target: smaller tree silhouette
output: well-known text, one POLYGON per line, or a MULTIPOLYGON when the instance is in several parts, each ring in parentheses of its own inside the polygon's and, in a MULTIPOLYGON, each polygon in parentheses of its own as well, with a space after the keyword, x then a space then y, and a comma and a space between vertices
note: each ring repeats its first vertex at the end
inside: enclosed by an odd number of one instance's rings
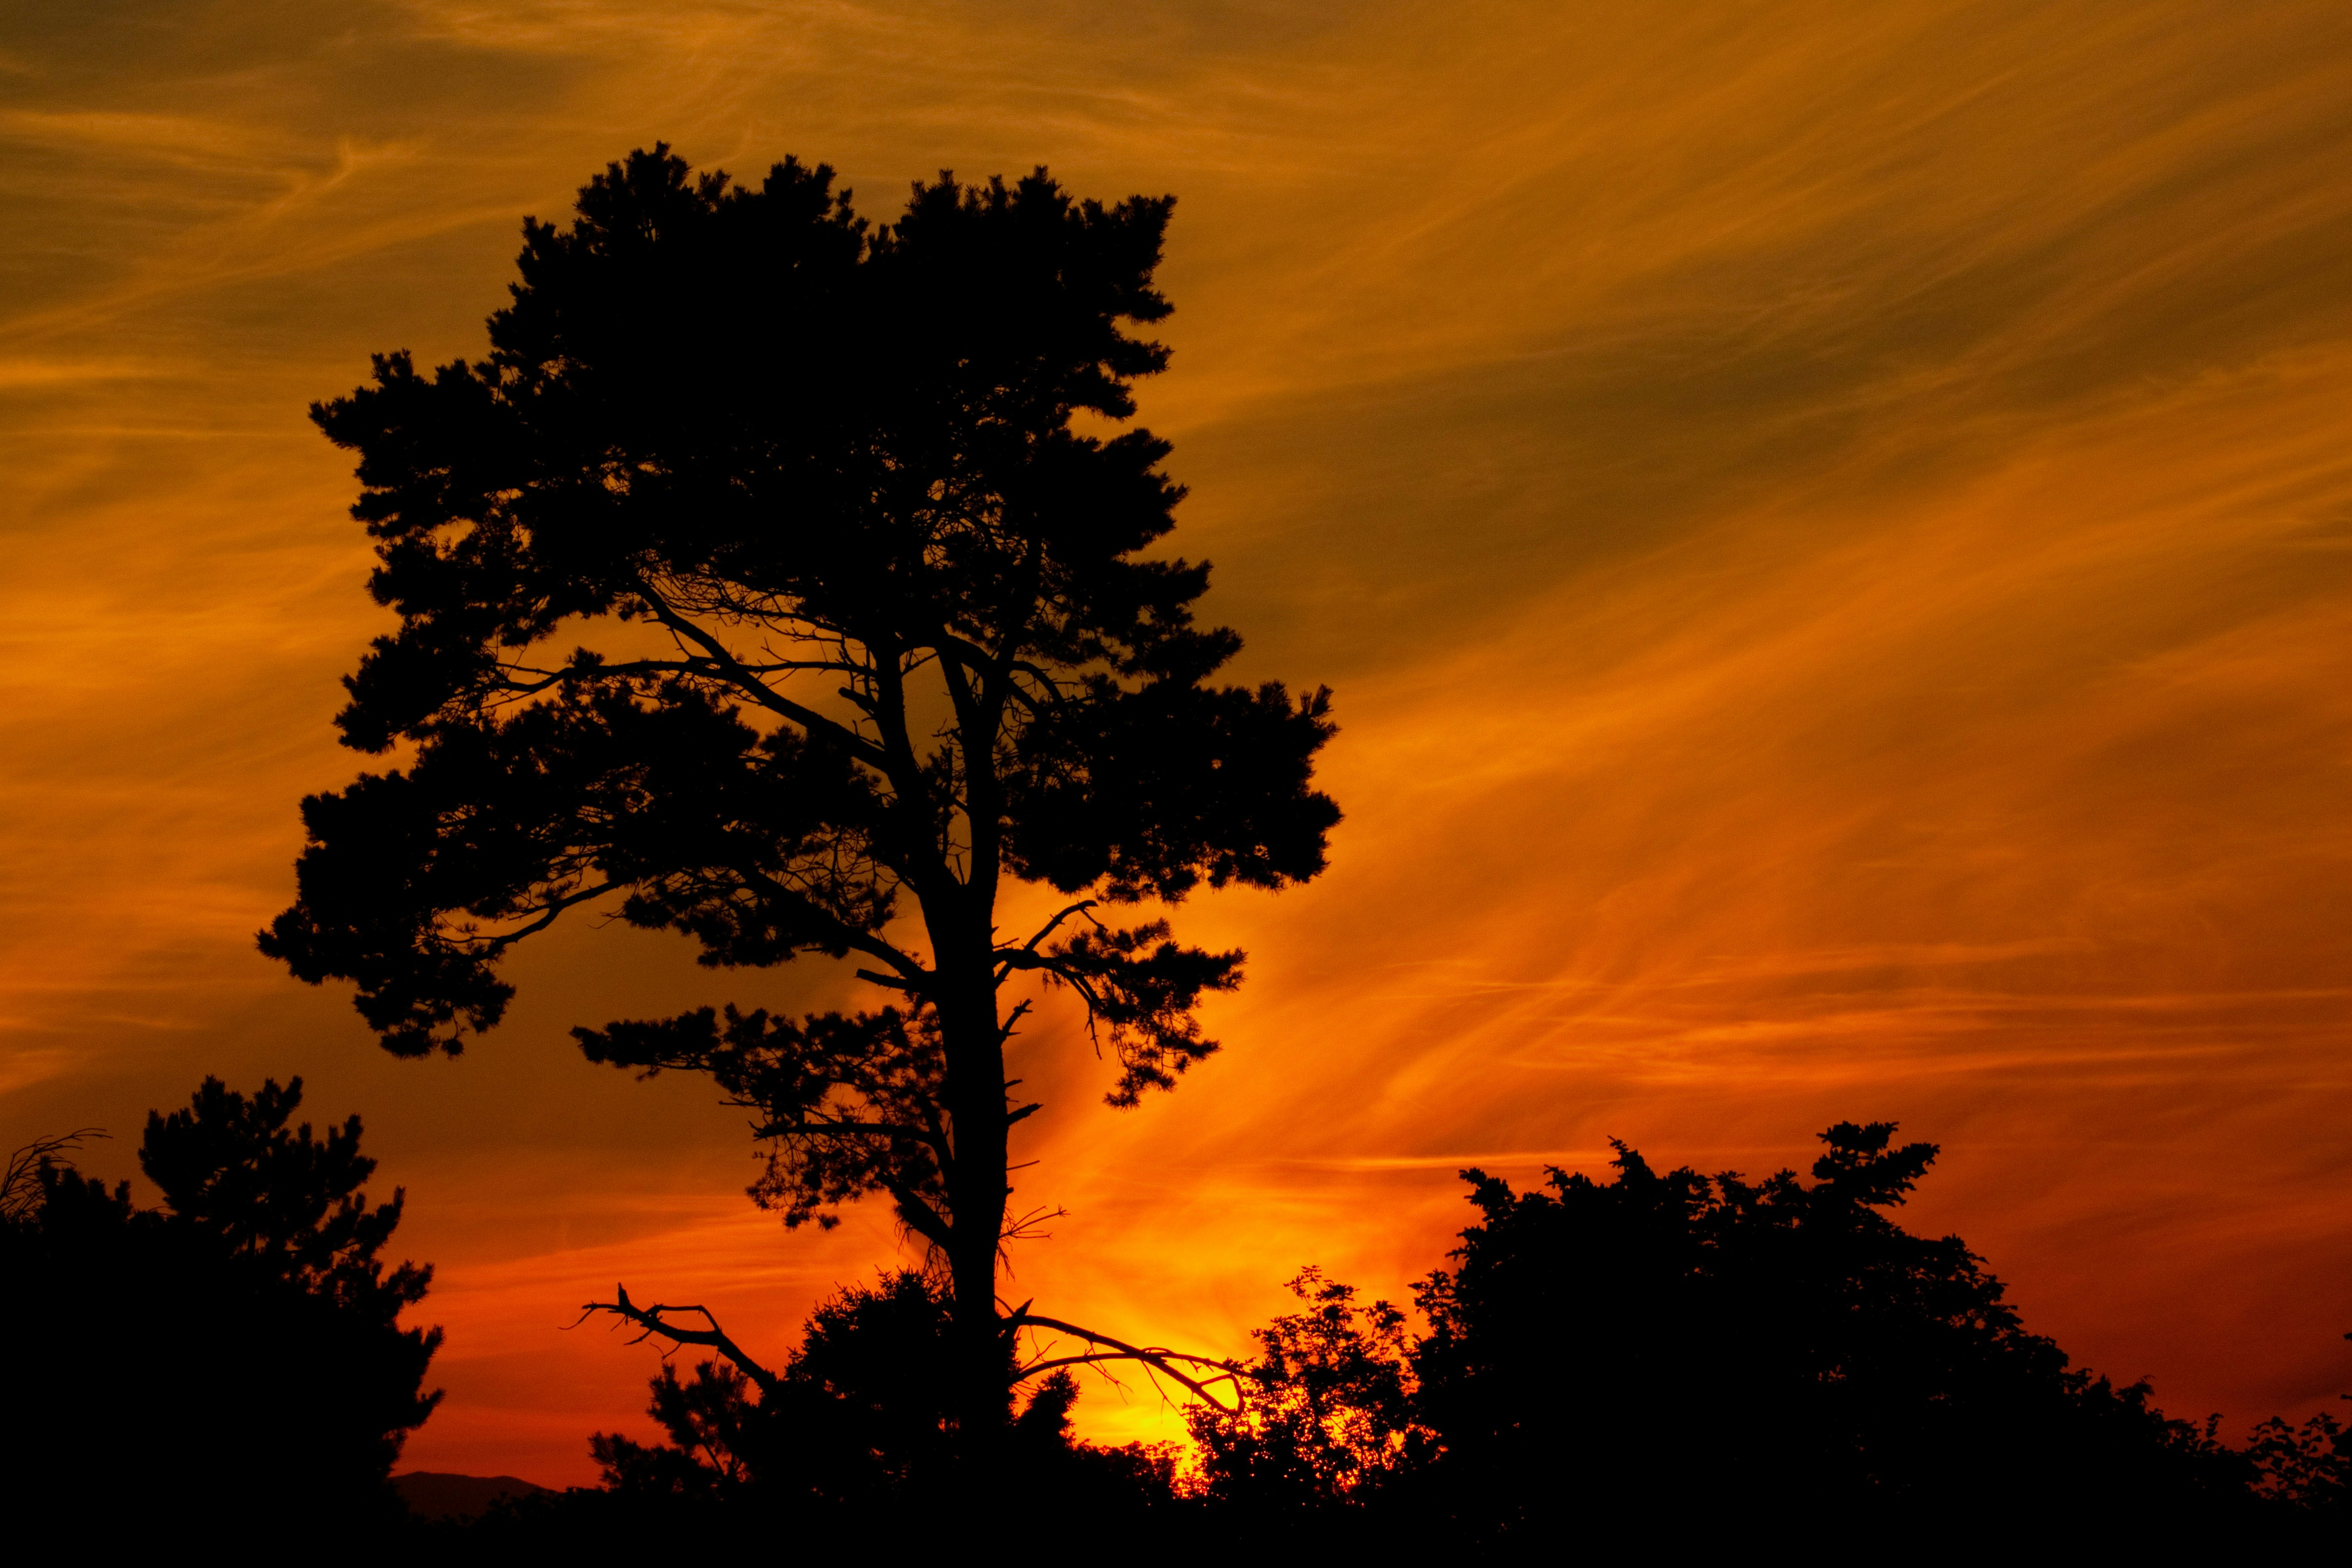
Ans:
POLYGON ((2298 1427, 2275 1415, 2256 1427, 2247 1451, 2260 1473, 2259 1489, 2264 1496, 2339 1528, 2352 1514, 2352 1433, 2331 1412, 2316 1412, 2298 1427))
POLYGON ((1571 1521, 1628 1531, 1727 1532, 1832 1519, 1927 1521, 1967 1531, 2093 1520, 2208 1524, 2238 1516, 2249 1501, 2247 1463, 2202 1427, 2163 1416, 2144 1383, 2120 1388, 2075 1368, 2053 1341, 2026 1331, 2002 1285, 1958 1237, 1914 1237, 1889 1218, 1937 1156, 1935 1144, 1893 1145, 1893 1122, 1829 1128, 1810 1186, 1787 1169, 1758 1182, 1683 1169, 1659 1173, 1621 1142, 1611 1183, 1553 1170, 1544 1190, 1518 1193, 1478 1171, 1465 1172, 1482 1217, 1418 1297, 1432 1330, 1415 1353, 1421 1417, 1438 1434, 1437 1489, 1465 1525, 1501 1537, 1536 1538, 1571 1521))
POLYGON ((162 1210, 133 1205, 128 1182, 110 1189, 68 1164, 68 1140, 51 1140, 25 1152, 0 1233, 0 1308, 16 1409, 0 1462, 19 1494, 21 1519, 103 1518, 133 1531, 201 1535, 205 1520, 234 1521, 240 1539, 260 1542, 326 1528, 389 1527, 402 1515, 387 1479, 407 1434, 426 1418, 441 1396, 420 1388, 441 1331, 401 1328, 398 1316, 425 1295, 431 1269, 405 1262, 389 1268, 380 1255, 401 1219, 403 1194, 373 1206, 362 1190, 376 1163, 361 1152, 357 1116, 317 1139, 307 1123, 289 1130, 302 1084, 268 1081, 248 1099, 207 1078, 184 1110, 149 1116, 139 1162, 166 1199, 162 1210))
POLYGON ((1404 1313, 1385 1300, 1360 1305, 1354 1286, 1328 1279, 1310 1266, 1286 1286, 1307 1310, 1280 1317, 1254 1333, 1262 1353, 1243 1369, 1244 1398, 1231 1405, 1203 1403, 1188 1410, 1189 1431, 1201 1449, 1202 1492, 1211 1501, 1253 1514, 1278 1515, 1367 1505, 1393 1479, 1427 1458, 1427 1434, 1412 1415, 1413 1377, 1404 1313))

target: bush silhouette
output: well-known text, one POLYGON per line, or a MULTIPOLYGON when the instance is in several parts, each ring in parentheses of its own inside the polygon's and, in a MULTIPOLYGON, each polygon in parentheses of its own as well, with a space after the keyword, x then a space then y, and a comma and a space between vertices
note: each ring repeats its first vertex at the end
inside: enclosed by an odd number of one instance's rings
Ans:
MULTIPOLYGON (((1480 1216, 1416 1295, 1429 1331, 1408 1345, 1399 1314, 1310 1273, 1297 1287, 1312 1309, 1260 1331, 1252 1401, 1240 1414, 1196 1413, 1206 1493, 1256 1521, 1279 1525, 1319 1514, 1333 1539, 1449 1541, 1517 1553, 1577 1542, 1662 1550, 1806 1535, 1825 1526, 1932 1526, 1948 1536, 2227 1531, 2259 1523, 2253 1463, 2201 1427, 2163 1416, 2144 1383, 2121 1388, 2071 1365, 2053 1341, 2026 1331, 2000 1283, 1958 1237, 1917 1237, 1888 1218, 1936 1157, 1933 1144, 1892 1145, 1892 1123, 1832 1126, 1810 1185, 1787 1170, 1758 1182, 1680 1169, 1661 1173, 1621 1143, 1608 1182, 1554 1170, 1542 1188, 1521 1193, 1476 1170, 1464 1172, 1480 1216)), ((2335 1432, 2299 1437, 2297 1485, 2324 1495, 2335 1432)))
POLYGON ((400 1220, 403 1194, 372 1207, 360 1188, 373 1172, 355 1116, 320 1138, 286 1125, 301 1101, 301 1082, 268 1082, 248 1099, 207 1078, 185 1110, 150 1115, 139 1160, 165 1197, 161 1210, 135 1206, 127 1182, 110 1191, 51 1154, 31 1163, 29 1189, 0 1226, 0 1326, 5 1326, 12 1415, 0 1460, 14 1507, 10 1524, 49 1521, 86 1540, 151 1534, 267 1542, 328 1527, 391 1530, 404 1515, 386 1480, 406 1435, 427 1417, 439 1396, 420 1389, 440 1331, 400 1328, 397 1315, 424 1298, 431 1270, 405 1263, 388 1269, 379 1256, 400 1220))
MULTIPOLYGON (((487 1536, 579 1543, 660 1542, 685 1533, 752 1543, 789 1539, 804 1545, 886 1538, 901 1549, 946 1542, 960 1525, 953 1302, 945 1286, 920 1272, 904 1271, 840 1292, 812 1313, 801 1344, 765 1388, 724 1359, 703 1360, 685 1376, 667 1363, 652 1382, 649 1412, 668 1440, 649 1444, 604 1432, 590 1440, 604 1476, 602 1488, 520 1501, 497 1510, 476 1528, 487 1536)), ((1153 1511, 1174 1510, 1175 1454, 1171 1447, 1100 1447, 1073 1441, 1068 1416, 1078 1388, 1066 1371, 1040 1379, 1011 1422, 999 1476, 1030 1500, 1027 1539, 1051 1541, 1079 1531, 1134 1525, 1153 1511)))

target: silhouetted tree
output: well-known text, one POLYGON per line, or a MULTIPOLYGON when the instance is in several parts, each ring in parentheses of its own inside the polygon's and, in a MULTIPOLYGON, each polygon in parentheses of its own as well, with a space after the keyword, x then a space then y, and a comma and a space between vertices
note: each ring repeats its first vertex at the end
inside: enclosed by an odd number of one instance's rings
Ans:
MULTIPOLYGON (((1891 1145, 1891 1123, 1830 1128, 1810 1186, 1787 1170, 1761 1181, 1654 1169, 1622 1143, 1606 1183, 1554 1169, 1543 1189, 1521 1193, 1477 1171, 1464 1172, 1481 1217, 1416 1294, 1429 1331, 1412 1340, 1402 1315, 1310 1270, 1291 1287, 1309 1307, 1257 1332, 1263 1354, 1241 1370, 1251 1398, 1240 1411, 1195 1411, 1202 1489, 1232 1527, 1299 1531, 1340 1546, 1522 1554, 1633 1549, 1670 1556, 1698 1546, 1820 1539, 1820 1531, 1901 1528, 1912 1541, 1995 1537, 2012 1544, 2069 1531, 2108 1543, 2221 1531, 2241 1541, 2270 1521, 2252 1489, 2253 1462, 2153 1407, 2145 1383, 2121 1388, 2071 1367, 2055 1343, 2025 1331, 1998 1281, 1958 1238, 1910 1236, 1888 1218, 1936 1157, 1932 1144, 1891 1145)), ((2336 1433, 2325 1417, 2298 1433, 2275 1423, 2269 1442, 2273 1489, 2326 1504, 2336 1433)))
POLYGON ((2328 1412, 2320 1410, 2298 1426, 2274 1416, 2257 1426, 2246 1452, 2260 1472, 2259 1489, 2264 1495, 2334 1529, 2340 1545, 2343 1527, 2352 1521, 2352 1432, 2328 1412))
POLYGON ((1683 1169, 1661 1174, 1620 1143, 1612 1183, 1553 1171, 1546 1190, 1519 1194, 1477 1171, 1465 1172, 1482 1217, 1418 1296, 1431 1330, 1415 1352, 1419 1414, 1439 1443, 1432 1489, 1458 1525, 1507 1540, 1610 1529, 1653 1539, 1875 1517, 1935 1522, 1948 1533, 2094 1521, 2102 1531, 2159 1520, 2178 1528, 2226 1521, 2247 1505, 2248 1465, 2203 1429, 2161 1415, 2143 1383, 2121 1389, 2076 1369, 2052 1341, 2025 1331, 1999 1282, 1957 1237, 1915 1237, 1888 1218, 1937 1155, 1933 1144, 1891 1147, 1892 1123, 1831 1128, 1810 1187, 1786 1170, 1759 1183, 1683 1169))
POLYGON ((161 1211, 135 1206, 127 1182, 111 1190, 69 1168, 55 1143, 32 1166, 38 1201, 13 1205, 0 1233, 0 1326, 5 1326, 11 1419, 0 1464, 15 1500, 11 1527, 68 1521, 85 1542, 149 1532, 187 1539, 274 1542, 321 1526, 389 1528, 402 1514, 386 1479, 407 1433, 425 1420, 440 1396, 420 1392, 440 1331, 400 1328, 397 1315, 425 1296, 431 1270, 405 1263, 388 1270, 378 1256, 399 1222, 403 1195, 372 1207, 361 1189, 375 1164, 361 1152, 358 1117, 316 1139, 308 1124, 288 1131, 302 1086, 268 1082, 249 1100, 207 1078, 186 1110, 150 1115, 139 1161, 166 1199, 161 1211))
POLYGON ((1261 1354, 1243 1369, 1241 1399, 1231 1405, 1202 1402, 1188 1410, 1188 1425, 1201 1453, 1202 1491, 1211 1502, 1254 1520, 1260 1529, 1284 1519, 1328 1531, 1330 1510, 1370 1506, 1390 1482, 1428 1459, 1428 1435, 1414 1417, 1411 1348, 1403 1313, 1385 1300, 1360 1305, 1353 1286, 1330 1280, 1310 1267, 1287 1286, 1307 1307, 1254 1331, 1261 1354))
POLYGON ((1330 733, 1327 696, 1210 685, 1240 640, 1192 619, 1207 565, 1150 557, 1183 491, 1160 468, 1169 445, 1139 428, 1110 433, 1168 352, 1123 330, 1169 314, 1151 282, 1171 201, 1074 202, 1041 171, 1013 184, 921 184, 896 225, 869 229, 824 165, 777 164, 756 190, 690 170, 657 145, 591 181, 570 229, 528 221, 512 304, 490 318, 490 357, 420 374, 404 353, 379 357, 373 384, 312 411, 324 432, 360 455, 358 517, 380 544, 373 595, 402 617, 349 679, 342 739, 364 752, 414 746, 411 764, 306 801, 299 900, 261 938, 299 977, 355 979, 360 1010, 396 1054, 446 1050, 499 1021, 512 991, 495 968, 511 944, 591 903, 694 939, 709 966, 774 965, 803 952, 854 959, 891 1005, 793 1020, 730 1009, 575 1031, 590 1058, 643 1071, 704 1071, 757 1116, 774 1153, 754 1195, 795 1226, 873 1191, 948 1262, 957 1328, 957 1421, 992 1433, 1009 1420, 1006 1339, 1029 1320, 999 1311, 994 1272, 1006 1226, 1008 1129, 1038 1108, 1011 1096, 1003 1045, 1029 1004, 1000 1005, 1002 989, 1035 980, 1073 989, 1120 1068, 1110 1102, 1129 1106, 1214 1049, 1193 1019, 1201 997, 1237 984, 1244 955, 1179 945, 1162 919, 1105 926, 1103 906, 1177 901, 1201 884, 1277 887, 1318 874, 1337 808, 1310 784, 1312 758, 1330 733), (1045 884, 1070 900, 1030 932, 1001 933, 996 907, 1007 882, 1045 884))

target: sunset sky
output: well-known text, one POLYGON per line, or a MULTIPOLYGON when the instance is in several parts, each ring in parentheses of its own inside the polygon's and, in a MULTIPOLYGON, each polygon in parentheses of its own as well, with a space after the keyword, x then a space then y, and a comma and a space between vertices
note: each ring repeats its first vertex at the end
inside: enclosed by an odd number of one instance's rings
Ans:
MULTIPOLYGON (((572 1321, 592 1292, 709 1303, 740 1341, 781 1355, 814 1300, 902 1256, 879 1205, 818 1237, 752 1210, 745 1123, 698 1079, 640 1082, 581 1059, 567 1027, 714 1002, 842 1005, 862 988, 821 961, 746 976, 697 971, 686 940, 579 923, 520 952, 510 1021, 456 1061, 385 1058, 336 986, 310 990, 255 952, 252 933, 291 898, 299 798, 358 771, 330 729, 341 676, 391 618, 370 604, 349 463, 304 417, 394 347, 433 362, 482 352, 528 214, 557 218, 591 173, 641 144, 753 178, 788 153, 833 163, 880 221, 919 176, 1051 171, 1084 195, 1171 193, 1170 370, 1140 395, 1191 493, 1173 547, 1216 563, 1208 612, 1246 637, 1236 678, 1333 687, 1340 726, 1322 775, 1345 811, 1326 877, 1297 891, 1204 896, 1181 911, 1189 938, 1250 950, 1248 984, 1209 1010, 1223 1055, 1126 1113, 1066 1008, 1015 1042, 1037 1098, 1015 1205, 1070 1211, 1014 1254, 1018 1297, 1122 1336, 1238 1354, 1302 1264, 1402 1297, 1470 1216, 1455 1170, 1600 1169, 1614 1135, 1663 1164, 1759 1173, 1806 1161, 1830 1121, 1886 1119, 1945 1152, 1904 1223, 1969 1238, 2036 1329, 2181 1415, 2304 1415, 2352 1384, 2352 10, 2297 4, 1021 4, 96 1, 10 9, 0 52, 0 1146, 89 1123, 112 1129, 85 1168, 131 1175, 140 1121, 212 1072, 239 1088, 299 1072, 319 1120, 357 1111, 409 1215, 394 1250, 434 1264, 445 1402, 403 1466, 585 1483, 592 1428, 638 1432, 654 1349, 572 1321)), ((1079 1414, 1096 1436, 1173 1436, 1181 1423, 1148 1388, 1094 1385, 1079 1414)))

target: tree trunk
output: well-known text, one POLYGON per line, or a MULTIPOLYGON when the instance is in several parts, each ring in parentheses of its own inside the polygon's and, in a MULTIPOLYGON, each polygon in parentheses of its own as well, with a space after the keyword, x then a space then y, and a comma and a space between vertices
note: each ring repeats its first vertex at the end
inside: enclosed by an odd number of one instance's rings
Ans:
POLYGON ((1003 1045, 996 1012, 992 931, 984 918, 961 921, 949 941, 933 944, 940 993, 937 1000, 947 1071, 945 1096, 952 1124, 953 1160, 946 1174, 951 1222, 949 1252, 959 1373, 955 1402, 963 1459, 974 1481, 984 1485, 1010 1412, 1008 1352, 1001 1330, 993 1281, 1007 1197, 1006 1172, 1008 1140, 1003 1045))

